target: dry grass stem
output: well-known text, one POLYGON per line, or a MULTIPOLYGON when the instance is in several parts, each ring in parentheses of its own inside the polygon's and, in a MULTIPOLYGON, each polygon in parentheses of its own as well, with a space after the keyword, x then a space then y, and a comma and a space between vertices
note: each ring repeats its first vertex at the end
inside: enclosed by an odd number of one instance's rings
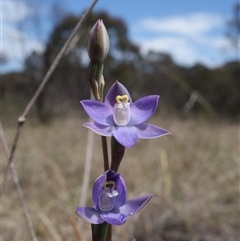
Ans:
POLYGON ((84 169, 83 175, 83 179, 81 191, 80 200, 80 206, 85 206, 86 204, 87 198, 87 194, 89 190, 89 183, 90 175, 92 160, 93 148, 94 138, 94 134, 92 131, 88 131, 87 141, 86 154, 84 169))
MULTIPOLYGON (((163 67, 158 67, 160 66, 156 67, 163 73, 171 79, 181 87, 187 93, 188 93, 191 97, 192 93, 196 93, 196 91, 186 83, 184 79, 181 78, 172 71, 169 71, 167 68, 163 67)), ((211 104, 199 93, 198 92, 197 98, 194 100, 197 102, 201 105, 211 114, 216 117, 218 114, 217 112, 211 104)))
POLYGON ((7 177, 8 171, 13 161, 14 156, 18 141, 20 135, 21 127, 19 124, 17 127, 17 129, 13 143, 11 151, 9 152, 7 165, 4 172, 2 182, 0 189, 0 199, 2 195, 5 188, 7 177))
POLYGON ((54 241, 61 241, 63 240, 58 232, 52 222, 44 211, 44 210, 41 209, 41 207, 35 204, 36 205, 32 205, 39 217, 42 221, 47 229, 48 229, 51 234, 54 241))
POLYGON ((169 164, 167 157, 167 153, 166 152, 164 149, 161 149, 160 152, 160 159, 161 167, 163 174, 163 184, 164 186, 163 193, 166 199, 169 200, 171 199, 171 185, 172 187, 171 181, 171 177, 170 173, 169 164))
MULTIPOLYGON (((17 191, 18 195, 22 208, 23 212, 25 216, 28 228, 31 236, 31 240, 33 241, 37 241, 38 240, 34 229, 31 217, 29 213, 28 208, 25 201, 24 196, 19 180, 16 169, 15 170, 14 162, 12 162, 10 166, 10 169, 15 186, 17 191)), ((0 136, 3 147, 7 160, 9 158, 10 152, 8 145, 3 128, 1 122, 0 123, 0 136)))
MULTIPOLYGON (((86 150, 85 164, 84 165, 83 179, 81 191, 80 198, 80 206, 86 206, 88 188, 89 188, 90 171, 91 171, 92 160, 94 141, 94 134, 93 132, 89 130, 87 135, 86 150)), ((90 99, 93 99, 93 95, 91 91, 90 94, 90 99)), ((89 122, 91 119, 92 118, 89 118, 89 122)))

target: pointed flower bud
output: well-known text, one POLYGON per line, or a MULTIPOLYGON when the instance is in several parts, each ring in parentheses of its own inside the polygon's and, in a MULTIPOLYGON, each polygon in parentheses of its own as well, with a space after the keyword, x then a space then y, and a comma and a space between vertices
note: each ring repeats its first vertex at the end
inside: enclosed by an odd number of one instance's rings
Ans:
POLYGON ((109 37, 106 29, 102 20, 100 19, 99 19, 92 28, 88 36, 88 54, 91 61, 96 61, 103 62, 105 59, 109 51, 109 47, 110 45, 109 41, 109 37))

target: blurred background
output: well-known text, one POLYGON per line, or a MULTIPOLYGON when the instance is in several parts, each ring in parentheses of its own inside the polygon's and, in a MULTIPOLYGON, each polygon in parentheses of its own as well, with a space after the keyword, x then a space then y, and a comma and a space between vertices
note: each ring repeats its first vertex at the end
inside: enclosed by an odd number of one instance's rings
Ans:
MULTIPOLYGON (((237 240, 239 236, 239 120, 240 86, 239 57, 240 5, 238 1, 174 0, 125 1, 99 0, 92 12, 87 18, 34 106, 24 129, 16 155, 16 167, 39 240, 89 240, 90 226, 75 218, 74 209, 78 204, 84 167, 87 131, 81 125, 88 120, 78 101, 89 98, 88 66, 89 60, 86 49, 88 31, 98 19, 102 19, 108 31, 111 45, 109 54, 104 64, 105 92, 117 79, 126 86, 134 100, 149 94, 161 95, 159 107, 151 122, 170 130, 174 135, 154 140, 141 141, 132 149, 128 150, 120 171, 125 178, 129 189, 129 198, 146 193, 153 193, 155 197, 142 213, 128 220, 128 224, 114 230, 114 235, 120 240, 131 240, 135 237, 137 241, 146 240, 162 241, 195 240, 237 240)), ((41 1, 25 0, 2 1, 1 77, 0 88, 1 119, 6 136, 11 146, 16 126, 16 121, 35 92, 51 64, 91 1, 61 0, 45 0, 41 1)), ((7 186, 2 200, 3 240, 30 240, 26 224, 10 174, 7 186)), ((97 176, 101 174, 100 141, 98 137, 94 137, 93 165, 90 180, 91 186, 97 176)), ((90 190, 87 196, 87 204, 91 205, 90 190)), ((5 158, 2 158, 1 171, 5 166, 5 158)))

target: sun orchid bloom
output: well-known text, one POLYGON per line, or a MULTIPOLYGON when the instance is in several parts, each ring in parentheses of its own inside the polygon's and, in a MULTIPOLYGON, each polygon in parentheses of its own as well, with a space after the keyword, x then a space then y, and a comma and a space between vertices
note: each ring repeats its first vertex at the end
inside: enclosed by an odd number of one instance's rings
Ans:
POLYGON ((87 113, 94 121, 94 122, 85 123, 84 126, 90 129, 96 133, 103 136, 114 136, 115 138, 121 145, 129 148, 136 144, 138 138, 150 139, 170 134, 169 131, 154 125, 145 123, 144 122, 151 117, 157 108, 159 97, 158 95, 152 95, 141 98, 137 101, 133 102, 127 89, 120 83, 117 80, 111 87, 106 95, 104 103, 94 100, 84 100, 80 102, 87 113))
POLYGON ((93 186, 92 193, 92 197, 93 207, 77 207, 75 211, 77 215, 84 219, 86 221, 93 224, 100 224, 106 222, 113 225, 121 225, 126 222, 128 217, 138 212, 145 207, 152 197, 152 195, 146 195, 127 201, 126 200, 126 186, 124 181, 120 174, 116 173, 112 170, 108 170, 98 177, 95 182, 93 186))

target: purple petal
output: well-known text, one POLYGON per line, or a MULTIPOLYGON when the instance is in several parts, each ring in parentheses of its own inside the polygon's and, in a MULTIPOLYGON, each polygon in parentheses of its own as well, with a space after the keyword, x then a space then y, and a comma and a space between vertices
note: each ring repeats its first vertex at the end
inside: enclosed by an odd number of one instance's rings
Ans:
POLYGON ((77 207, 75 211, 78 216, 79 216, 86 221, 93 224, 100 224, 104 222, 104 221, 100 216, 98 212, 93 208, 89 207, 77 207))
POLYGON ((136 126, 135 126, 137 130, 138 136, 139 138, 148 139, 159 137, 170 134, 172 133, 167 130, 151 124, 143 123, 136 126))
POLYGON ((98 208, 97 204, 98 202, 98 198, 101 191, 107 179, 107 172, 105 172, 97 178, 94 183, 92 191, 92 200, 94 208, 96 209, 98 208))
POLYGON ((119 191, 118 192, 118 196, 116 196, 114 208, 118 208, 125 204, 126 200, 126 187, 125 182, 121 175, 120 174, 116 174, 119 176, 116 176, 116 177, 112 179, 115 183, 115 190, 119 191))
POLYGON ((99 124, 95 122, 87 122, 89 123, 84 123, 84 125, 83 126, 87 128, 100 135, 105 136, 112 136, 113 130, 112 132, 113 128, 111 126, 107 126, 99 124))
POLYGON ((128 125, 136 125, 142 123, 148 119, 152 116, 156 109, 158 104, 159 96, 155 95, 150 95, 152 96, 148 96, 141 98, 133 103, 130 107, 131 109, 131 117, 129 122, 128 125))
POLYGON ((149 202, 153 195, 145 195, 140 197, 127 201, 124 206, 120 207, 120 213, 124 214, 127 217, 132 215, 138 212, 145 207, 148 202, 149 202))
POLYGON ((113 107, 116 102, 116 97, 119 95, 127 95, 129 98, 131 104, 132 101, 130 95, 127 89, 122 84, 117 81, 111 86, 111 87, 107 93, 105 99, 104 103, 113 107))
POLYGON ((82 105, 87 114, 95 121, 100 124, 105 125, 113 125, 114 123, 113 116, 112 118, 113 113, 111 108, 107 105, 98 101, 92 100, 82 100, 84 101, 80 101, 80 102, 82 105))
POLYGON ((120 174, 113 171, 114 170, 109 170, 107 171, 106 172, 107 176, 107 180, 109 180, 118 179, 120 174))
POLYGON ((101 218, 108 223, 114 225, 121 225, 125 223, 127 219, 125 215, 118 212, 118 211, 116 212, 104 212, 100 213, 101 218))
POLYGON ((106 181, 114 181, 115 185, 115 188, 113 189, 117 190, 118 194, 115 199, 115 203, 114 208, 118 208, 125 204, 126 200, 126 187, 125 182, 121 175, 118 173, 113 172, 115 171, 110 170, 108 171, 107 171, 98 178, 95 182, 93 188, 92 196, 93 202, 95 208, 98 209, 97 204, 98 199, 98 195, 102 189, 105 182, 106 181))
POLYGON ((122 145, 129 148, 136 144, 138 138, 137 131, 135 127, 127 126, 119 126, 113 129, 113 135, 118 142, 122 145))

